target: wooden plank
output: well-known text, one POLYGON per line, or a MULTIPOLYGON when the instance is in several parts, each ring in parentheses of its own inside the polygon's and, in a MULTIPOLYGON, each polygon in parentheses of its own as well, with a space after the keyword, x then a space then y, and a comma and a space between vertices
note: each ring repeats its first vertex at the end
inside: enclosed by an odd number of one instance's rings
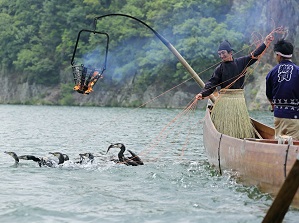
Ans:
POLYGON ((291 203, 298 189, 299 185, 299 155, 296 160, 286 179, 279 191, 276 197, 266 215, 262 223, 278 223, 282 222, 283 219, 288 210, 291 203))
POLYGON ((255 128, 256 129, 257 129, 259 133, 262 137, 262 138, 267 139, 274 139, 275 137, 275 132, 274 128, 273 128, 258 121, 252 118, 251 119, 251 120, 255 128))

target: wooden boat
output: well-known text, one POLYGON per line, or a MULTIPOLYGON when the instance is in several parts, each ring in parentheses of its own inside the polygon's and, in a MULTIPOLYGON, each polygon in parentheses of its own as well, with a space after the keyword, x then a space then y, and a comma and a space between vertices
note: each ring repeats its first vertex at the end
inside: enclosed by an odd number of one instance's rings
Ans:
MULTIPOLYGON (((284 182, 287 175, 294 164, 299 153, 299 141, 293 141, 292 143, 284 142, 283 144, 279 144, 279 140, 275 139, 274 133, 274 129, 253 119, 252 122, 256 130, 257 137, 241 139, 231 137, 217 131, 212 122, 210 116, 210 110, 207 108, 205 116, 205 120, 203 126, 203 137, 204 145, 210 164, 214 165, 220 172, 224 170, 230 170, 236 172, 241 183, 245 185, 256 185, 262 192, 266 192, 275 197, 284 182)), ((298 189, 291 205, 296 208, 299 208, 299 191, 298 189)))
MULTIPOLYGON (((274 129, 257 121, 252 119, 256 132, 258 138, 246 139, 238 139, 219 133, 214 126, 211 120, 209 109, 207 109, 204 125, 203 136, 204 144, 210 163, 216 165, 220 170, 227 169, 237 171, 243 183, 251 185, 257 185, 261 190, 269 193, 275 196, 278 192, 286 177, 296 160, 296 157, 299 152, 299 141, 293 143, 295 145, 283 144, 278 144, 278 140, 274 140, 274 129)), ((145 23, 131 16, 120 14, 112 14, 129 17, 136 20, 144 25, 151 30, 172 53, 189 73, 198 85, 203 88, 205 84, 194 70, 168 40, 161 35, 145 23)), ((293 201, 293 206, 299 208, 299 192, 298 190, 293 201)), ((212 102, 215 102, 215 95, 211 94, 209 97, 212 102)))

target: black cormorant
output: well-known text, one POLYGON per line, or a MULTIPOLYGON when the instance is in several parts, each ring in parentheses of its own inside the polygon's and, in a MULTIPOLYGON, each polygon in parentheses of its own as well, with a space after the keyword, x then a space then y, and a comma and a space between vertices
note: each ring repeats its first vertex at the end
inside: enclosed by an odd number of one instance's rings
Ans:
POLYGON ((63 164, 65 160, 65 158, 64 154, 63 154, 59 152, 49 152, 49 154, 51 154, 56 157, 58 158, 58 162, 57 162, 54 160, 50 158, 46 157, 47 158, 42 158, 41 162, 43 163, 41 164, 49 167, 54 167, 58 165, 63 164))
POLYGON ((20 158, 21 159, 26 160, 32 160, 38 163, 39 165, 40 167, 41 165, 41 161, 43 160, 35 156, 31 155, 23 155, 19 156, 14 152, 9 152, 5 151, 5 153, 10 155, 15 159, 15 163, 19 163, 20 158))
POLYGON ((131 157, 127 157, 127 159, 124 155, 124 153, 126 149, 124 144, 120 143, 114 143, 116 144, 112 144, 108 147, 107 154, 111 147, 112 148, 120 148, 120 152, 118 154, 118 160, 111 160, 114 161, 117 163, 122 163, 126 165, 130 165, 135 166, 142 165, 144 164, 141 160, 135 153, 130 150, 127 151, 131 154, 131 157))
POLYGON ((19 163, 20 158, 21 159, 26 160, 32 160, 38 163, 40 167, 43 166, 53 167, 60 164, 64 163, 65 160, 68 160, 68 156, 59 152, 53 152, 55 153, 50 152, 49 154, 51 154, 58 158, 58 162, 57 162, 54 160, 47 157, 43 157, 41 158, 31 155, 23 155, 19 156, 14 152, 9 152, 5 151, 5 153, 10 155, 15 159, 15 163, 19 163))

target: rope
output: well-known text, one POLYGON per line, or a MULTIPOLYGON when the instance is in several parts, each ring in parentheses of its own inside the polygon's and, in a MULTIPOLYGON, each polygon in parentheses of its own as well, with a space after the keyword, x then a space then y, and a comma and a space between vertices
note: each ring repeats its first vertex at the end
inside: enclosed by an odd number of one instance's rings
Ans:
MULTIPOLYGON (((188 104, 182 112, 180 113, 163 128, 153 141, 149 148, 142 151, 138 154, 142 154, 146 155, 156 147, 161 140, 166 138, 169 134, 169 130, 170 131, 174 128, 174 124, 175 122, 180 123, 183 121, 183 116, 187 117, 190 113, 195 111, 197 104, 197 100, 193 98, 188 104)), ((169 89, 157 96, 151 99, 133 110, 138 109, 145 106, 146 105, 178 87, 192 79, 192 77, 175 86, 169 89)), ((243 71, 237 76, 237 80, 236 77, 232 78, 233 79, 235 79, 227 88, 231 87, 233 83, 234 83, 239 79, 245 75, 248 64, 243 71)), ((183 145, 181 156, 183 156, 187 145, 189 141, 190 129, 189 129, 184 146, 183 145)), ((216 66, 222 62, 220 61, 216 63, 207 68, 198 74, 199 75, 216 66)), ((238 53, 245 50, 255 44, 259 44, 260 40, 256 40, 250 45, 248 47, 237 52, 235 53, 238 53)), ((269 46, 269 44, 268 44, 262 54, 257 57, 258 58, 252 57, 252 59, 255 59, 260 60, 269 46)), ((270 33, 274 33, 281 32, 284 30, 280 27, 275 29, 270 33)), ((113 121, 124 120, 124 118, 123 118, 126 114, 123 115, 118 117, 113 121)), ((103 129, 106 124, 107 124, 111 125, 111 121, 102 124, 103 129)), ((82 137, 83 139, 81 140, 88 140, 88 137, 82 137)), ((159 156, 163 154, 160 153, 165 153, 167 151, 162 151, 160 152, 159 156)), ((213 87, 216 87, 222 84, 223 83, 221 83, 216 86, 213 87)), ((203 120, 199 120, 200 123, 203 120)), ((131 113, 133 111, 130 111, 130 115, 131 113)), ((226 81, 231 81, 231 79, 229 80, 226 81)))
MULTIPOLYGON (((160 132, 152 141, 152 142, 147 149, 145 149, 140 152, 139 151, 139 156, 146 156, 154 149, 158 146, 161 141, 162 140, 166 138, 171 133, 173 133, 172 129, 176 126, 173 124, 179 125, 182 123, 189 123, 190 121, 190 114, 195 112, 197 106, 198 100, 195 99, 195 96, 188 104, 182 112, 181 112, 177 115, 168 123, 164 126, 160 132), (187 118, 188 122, 184 122, 184 118, 187 118)), ((192 126, 194 130, 196 126, 194 123, 191 123, 189 130, 187 131, 187 135, 183 144, 181 153, 180 158, 180 159, 184 156, 184 152, 186 149, 186 147, 189 143, 189 138, 190 134, 192 131, 192 126)), ((169 150, 164 150, 160 149, 160 153, 154 158, 151 159, 152 162, 155 162, 167 152, 169 150)), ((203 119, 199 119, 197 123, 202 123, 203 119)), ((118 162, 121 163, 126 163, 124 162, 118 162)))
MULTIPOLYGON (((170 126, 175 123, 178 125, 185 120, 182 118, 187 117, 190 121, 190 113, 195 111, 197 104, 198 101, 194 98, 192 102, 187 105, 185 109, 166 125, 156 137, 156 138, 152 140, 152 144, 150 146, 147 150, 148 151, 143 151, 143 154, 146 155, 158 146, 159 143, 164 139, 171 133, 174 133, 171 131, 174 127, 175 126, 170 126)), ((192 133, 192 127, 196 128, 195 127, 194 123, 191 123, 190 127, 188 132, 181 152, 180 159, 184 156, 184 152, 186 148, 187 147, 185 146, 189 144, 189 138, 191 131, 192 133)), ((169 150, 161 150, 161 152, 151 161, 155 161, 159 158, 162 157, 163 154, 169 150)), ((203 119, 198 121, 203 123, 203 119)))
MULTIPOLYGON (((160 141, 166 138, 169 134, 168 132, 173 129, 174 125, 173 124, 177 121, 181 121, 177 124, 181 123, 182 119, 181 118, 186 114, 190 113, 190 110, 197 104, 197 100, 193 99, 192 100, 181 113, 180 113, 167 124, 164 127, 157 136, 153 139, 151 144, 147 150, 148 151, 143 151, 142 153, 146 155, 147 154, 153 150, 157 146, 160 141)), ((158 156, 161 156, 162 151, 158 156)))
MULTIPOLYGON (((139 106, 133 109, 133 112, 137 109, 141 108, 152 102, 157 99, 182 85, 187 82, 194 78, 191 77, 186 80, 175 86, 165 91, 159 95, 153 98, 139 106)), ((101 124, 102 128, 106 127, 107 124, 111 125, 111 122, 115 122, 120 120, 124 120, 124 117, 129 114, 131 114, 132 111, 129 112, 124 114, 118 117, 111 121, 108 121, 101 124)), ((221 61, 212 65, 199 73, 197 74, 199 75, 214 67, 218 65, 221 61)), ((85 137, 82 137, 82 142, 85 142, 89 140, 89 137, 91 137, 91 135, 87 133, 85 137)))
MULTIPOLYGON (((169 123, 162 129, 160 133, 156 138, 160 138, 160 140, 156 140, 155 145, 138 153, 138 155, 146 155, 155 148, 162 139, 166 138, 168 134, 166 130, 171 125, 177 121, 180 121, 177 123, 179 123, 183 122, 182 117, 186 116, 191 112, 195 110, 198 101, 194 98, 188 104, 184 110, 179 114, 169 123), (164 137, 160 137, 164 135, 165 133, 164 137)), ((193 78, 190 78, 171 88, 166 91, 155 97, 143 104, 138 107, 133 109, 133 111, 142 107, 158 98, 171 91, 192 79, 193 78)), ((126 115, 129 114, 131 115, 132 111, 128 112, 123 115, 119 116, 113 120, 111 121, 104 122, 101 126, 103 129, 107 124, 111 125, 111 122, 115 121, 124 120, 126 115)), ((92 135, 87 133, 85 137, 82 136, 82 142, 88 141, 91 136, 92 138, 92 135)), ((182 155, 180 156, 183 156, 184 150, 185 150, 183 147, 182 151, 182 155)), ((168 131, 173 130, 174 126, 172 128, 168 129, 168 131)), ((185 142, 185 148, 188 143, 188 141, 185 142)), ((190 133, 190 129, 188 135, 188 137, 190 133)))

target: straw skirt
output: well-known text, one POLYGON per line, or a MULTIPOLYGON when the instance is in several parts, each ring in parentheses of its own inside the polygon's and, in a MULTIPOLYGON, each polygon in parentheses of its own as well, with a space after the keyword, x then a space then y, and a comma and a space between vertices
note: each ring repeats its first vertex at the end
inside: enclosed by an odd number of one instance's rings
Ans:
POLYGON ((215 103, 211 113, 211 118, 216 128, 219 132, 233 137, 242 139, 243 138, 255 138, 254 128, 251 122, 248 111, 246 106, 244 94, 244 89, 220 89, 220 94, 215 103))

